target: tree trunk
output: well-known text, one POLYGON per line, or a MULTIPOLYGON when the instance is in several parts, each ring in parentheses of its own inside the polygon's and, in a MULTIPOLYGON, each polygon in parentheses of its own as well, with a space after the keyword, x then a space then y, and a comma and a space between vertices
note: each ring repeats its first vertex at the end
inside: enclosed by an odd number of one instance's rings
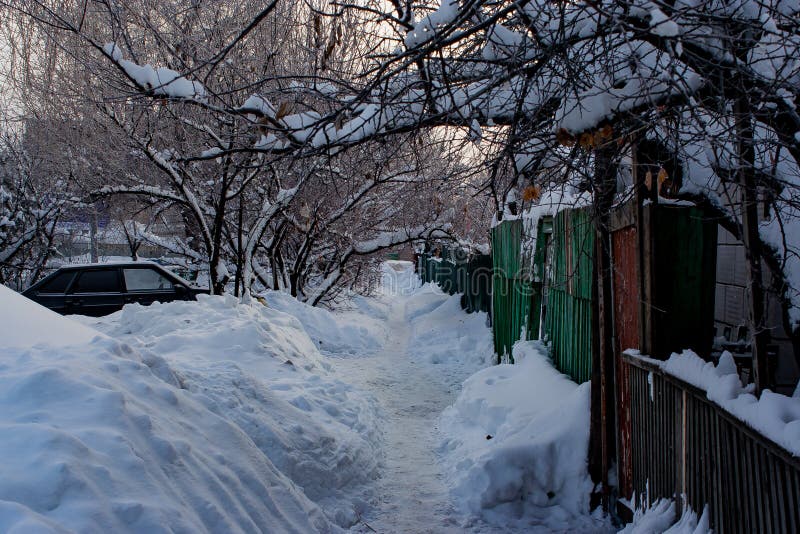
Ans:
POLYGON ((97 212, 93 209, 90 216, 90 253, 91 263, 97 263, 99 260, 99 254, 97 238, 98 228, 98 221, 97 212))
POLYGON ((739 161, 738 178, 742 204, 742 234, 746 252, 748 279, 750 290, 748 328, 751 334, 754 379, 757 396, 765 389, 771 387, 767 358, 767 346, 770 341, 770 332, 766 325, 762 263, 758 225, 758 192, 755 175, 755 157, 752 122, 746 97, 741 97, 736 104, 736 123, 739 161))

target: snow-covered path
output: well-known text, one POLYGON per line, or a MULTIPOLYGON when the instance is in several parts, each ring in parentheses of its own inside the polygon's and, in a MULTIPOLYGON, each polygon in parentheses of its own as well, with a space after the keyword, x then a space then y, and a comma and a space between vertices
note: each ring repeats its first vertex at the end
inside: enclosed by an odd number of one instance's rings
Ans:
POLYGON ((357 312, 337 313, 339 320, 363 326, 364 332, 383 339, 381 343, 350 342, 354 347, 373 347, 367 350, 339 351, 333 368, 340 379, 375 400, 380 410, 379 425, 383 434, 381 476, 366 490, 371 506, 367 506, 353 532, 420 533, 608 532, 608 524, 588 518, 584 497, 592 489, 583 461, 586 456, 585 439, 572 439, 589 428, 582 406, 588 404, 588 389, 576 385, 551 368, 544 353, 532 345, 522 349, 528 352, 527 362, 511 371, 510 366, 493 366, 493 345, 485 314, 467 314, 461 309, 459 296, 448 296, 432 285, 421 286, 408 264, 387 262, 382 296, 356 303, 357 312), (545 377, 543 382, 530 391, 536 376, 545 377), (530 423, 538 416, 543 416, 542 424, 530 423))
MULTIPOLYGON (((484 364, 490 348, 488 330, 479 316, 467 317, 459 308, 457 300, 432 288, 420 291, 412 290, 419 283, 405 265, 384 281, 384 295, 375 302, 384 312, 372 317, 372 321, 381 325, 385 335, 383 346, 378 350, 360 354, 355 357, 337 359, 334 368, 342 380, 374 397, 381 410, 384 451, 382 475, 372 490, 373 498, 360 524, 352 528, 356 532, 407 533, 432 533, 465 532, 465 517, 454 508, 437 451, 442 439, 437 426, 442 412, 455 401, 462 382, 484 364)), ((469 531, 488 531, 474 523, 469 531)))
POLYGON ((364 521, 377 532, 462 532, 455 519, 456 515, 450 503, 447 489, 443 482, 435 451, 438 441, 436 430, 437 419, 443 410, 453 402, 455 392, 439 378, 430 364, 414 361, 408 351, 408 340, 411 335, 411 327, 405 316, 405 300, 399 299, 393 303, 387 324, 387 342, 383 350, 371 356, 337 361, 337 368, 356 386, 373 394, 381 405, 385 416, 385 466, 383 476, 378 483, 377 502, 364 521))

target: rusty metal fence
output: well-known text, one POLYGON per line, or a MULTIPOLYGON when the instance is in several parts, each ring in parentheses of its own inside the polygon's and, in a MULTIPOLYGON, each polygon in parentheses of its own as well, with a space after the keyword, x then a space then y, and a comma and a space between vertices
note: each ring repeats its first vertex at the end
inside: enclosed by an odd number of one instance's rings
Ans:
POLYGON ((655 365, 643 359, 625 354, 621 361, 629 377, 629 399, 617 399, 629 412, 631 423, 632 472, 633 489, 638 496, 648 492, 651 501, 661 497, 685 497, 686 503, 699 513, 708 504, 712 529, 719 533, 782 532, 800 532, 800 460, 772 441, 761 435, 708 399, 704 391, 663 372, 655 365))

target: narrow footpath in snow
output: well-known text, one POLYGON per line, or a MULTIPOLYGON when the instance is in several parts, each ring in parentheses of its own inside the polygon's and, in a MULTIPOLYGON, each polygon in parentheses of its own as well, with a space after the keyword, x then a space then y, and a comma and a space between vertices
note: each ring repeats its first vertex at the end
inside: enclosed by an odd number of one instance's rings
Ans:
MULTIPOLYGON (((380 301, 387 307, 385 323, 386 337, 384 347, 372 354, 338 360, 334 366, 342 378, 361 390, 374 396, 383 413, 384 447, 385 452, 383 473, 375 490, 375 501, 354 531, 369 532, 373 529, 378 532, 429 533, 464 532, 466 526, 452 503, 436 451, 443 437, 438 433, 438 422, 443 410, 454 403, 460 384, 486 362, 488 344, 475 343, 475 335, 487 332, 482 323, 469 339, 467 347, 459 347, 458 326, 464 327, 465 314, 460 310, 455 314, 441 308, 454 299, 432 288, 428 291, 410 291, 417 282, 409 278, 402 265, 398 265, 399 273, 384 282, 384 296, 380 301), (437 333, 424 327, 436 328, 436 318, 450 323, 437 333), (426 340, 425 333, 434 333, 434 338, 426 340)), ((475 315, 470 322, 479 324, 484 320, 475 315)))
POLYGON ((385 348, 373 356, 337 361, 337 369, 351 378, 351 383, 363 390, 373 394, 380 403, 384 413, 385 448, 386 452, 384 474, 379 482, 376 507, 364 521, 379 532, 456 532, 461 530, 454 520, 454 514, 435 454, 438 437, 436 433, 437 420, 442 411, 453 402, 454 392, 433 373, 421 364, 413 361, 408 353, 408 344, 411 328, 404 315, 405 310, 404 301, 393 304, 387 325, 388 335, 385 348))
MULTIPOLYGON (((608 532, 610 526, 604 519, 589 517, 586 497, 592 489, 585 466, 588 437, 588 387, 574 384, 550 366, 545 351, 534 343, 518 347, 521 366, 495 365, 491 331, 484 313, 466 314, 461 308, 459 295, 449 296, 430 284, 420 287, 410 263, 388 261, 384 266, 382 295, 356 303, 357 311, 335 316, 383 338, 382 346, 370 350, 338 351, 338 360, 331 366, 342 380, 376 401, 383 434, 380 476, 368 493, 370 502, 352 531, 389 533, 608 532)), ((352 341, 352 345, 365 348, 376 344, 352 341)))

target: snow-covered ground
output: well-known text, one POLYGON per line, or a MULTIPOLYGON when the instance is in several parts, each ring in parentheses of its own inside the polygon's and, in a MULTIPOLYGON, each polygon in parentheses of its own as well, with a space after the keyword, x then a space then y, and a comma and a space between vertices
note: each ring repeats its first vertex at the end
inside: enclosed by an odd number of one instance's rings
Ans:
POLYGON ((196 395, 210 409, 241 428, 269 460, 299 487, 307 497, 322 507, 328 517, 339 526, 348 527, 356 520, 358 509, 353 504, 356 494, 377 475, 380 436, 376 411, 371 400, 334 376, 329 358, 320 353, 302 325, 294 316, 259 304, 241 306, 233 296, 213 297, 200 295, 198 302, 177 302, 145 306, 128 306, 121 311, 104 318, 85 318, 81 320, 142 351, 151 351, 167 359, 180 376, 185 388, 196 395))
MULTIPOLYGON (((538 343, 523 342, 514 347, 518 365, 491 366, 492 341, 485 314, 465 314, 457 296, 448 296, 429 284, 421 287, 408 262, 385 263, 383 292, 373 298, 354 297, 337 312, 313 308, 279 293, 266 293, 267 304, 240 305, 234 298, 201 296, 199 301, 128 307, 106 318, 59 317, 0 286, 0 453, 0 532, 338 532, 605 532, 612 529, 606 519, 589 516, 588 497, 591 486, 586 469, 589 391, 554 371, 538 343)), ((664 516, 660 507, 641 517, 664 516)))
POLYGON ((503 364, 484 369, 467 379, 455 405, 445 412, 443 419, 446 438, 442 448, 454 492, 466 512, 481 515, 494 524, 547 531, 576 531, 587 532, 608 530, 608 524, 601 518, 596 520, 589 515, 588 497, 593 487, 587 471, 590 390, 588 382, 579 386, 551 367, 544 348, 536 342, 520 342, 514 347, 515 365, 503 364))
MULTIPOLYGON (((2 289, 3 317, 22 310, 24 324, 0 322, 3 344, 0 365, 0 527, 0 532, 307 532, 336 530, 321 509, 286 475, 240 422, 249 406, 266 411, 272 401, 278 414, 289 414, 287 406, 265 386, 222 362, 216 371, 210 362, 202 374, 143 348, 139 349, 99 334, 87 341, 87 328, 41 308, 29 307, 24 297, 2 289), (29 338, 41 334, 42 343, 31 344, 29 338), (80 336, 61 336, 62 331, 80 332, 80 336)), ((313 361, 298 354, 297 368, 314 365, 313 361)), ((185 353, 187 361, 192 355, 191 346, 185 353)))

